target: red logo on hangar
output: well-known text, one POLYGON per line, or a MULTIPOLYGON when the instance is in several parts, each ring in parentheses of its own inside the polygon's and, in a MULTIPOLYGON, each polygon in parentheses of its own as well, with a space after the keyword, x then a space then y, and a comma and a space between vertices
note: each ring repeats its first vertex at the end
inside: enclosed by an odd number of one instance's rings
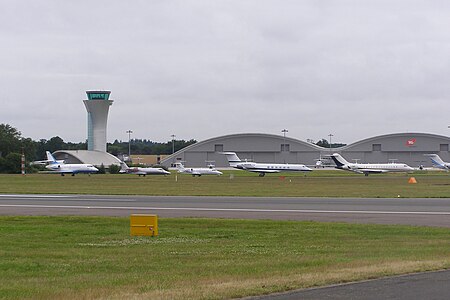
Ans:
POLYGON ((406 141, 406 146, 410 147, 415 145, 416 141, 416 140, 417 139, 413 138, 411 139, 410 139, 406 141))

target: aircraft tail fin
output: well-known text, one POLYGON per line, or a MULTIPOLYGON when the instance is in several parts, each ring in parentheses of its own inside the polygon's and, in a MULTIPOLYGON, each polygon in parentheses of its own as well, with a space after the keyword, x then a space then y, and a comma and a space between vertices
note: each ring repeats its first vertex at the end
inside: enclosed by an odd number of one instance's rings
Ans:
POLYGON ((233 167, 237 165, 237 164, 241 162, 240 158, 239 158, 235 152, 222 152, 220 153, 226 155, 226 157, 228 161, 230 166, 233 167))
POLYGON ((183 172, 185 169, 184 165, 180 162, 176 162, 175 165, 176 168, 178 172, 183 172))
POLYGON ((331 155, 331 157, 336 165, 337 167, 341 167, 350 163, 344 159, 340 154, 336 153, 335 153, 331 155))
POLYGON ((425 156, 429 156, 433 165, 434 166, 440 168, 445 168, 445 162, 438 156, 440 155, 434 154, 428 154, 425 156))
POLYGON ((118 171, 121 173, 126 173, 129 168, 126 163, 122 161, 120 165, 121 165, 121 169, 118 171))
POLYGON ((46 151, 47 160, 50 164, 54 164, 58 162, 56 160, 53 156, 49 151, 46 151))

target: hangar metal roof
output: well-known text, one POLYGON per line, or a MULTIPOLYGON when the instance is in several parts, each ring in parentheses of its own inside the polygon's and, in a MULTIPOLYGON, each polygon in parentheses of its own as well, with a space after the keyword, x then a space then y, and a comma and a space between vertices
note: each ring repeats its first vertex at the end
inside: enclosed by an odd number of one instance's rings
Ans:
POLYGON ((188 161, 190 165, 195 166, 204 165, 206 161, 215 161, 216 166, 228 166, 227 160, 219 152, 228 151, 234 151, 241 154, 240 158, 264 162, 278 162, 314 164, 320 156, 332 152, 349 153, 353 159, 359 159, 364 162, 387 162, 392 159, 396 159, 416 165, 425 163, 423 153, 440 153, 443 158, 447 158, 449 154, 450 137, 427 133, 419 133, 409 132, 407 133, 394 133, 376 136, 365 139, 337 148, 325 148, 290 137, 279 135, 259 133, 244 133, 219 136, 195 143, 178 151, 162 160, 160 164, 169 165, 178 160, 188 161), (289 146, 287 151, 279 147, 285 143, 289 146))
POLYGON ((91 164, 97 166, 104 165, 106 168, 113 164, 120 165, 121 161, 116 157, 109 153, 100 151, 78 150, 58 150, 53 153, 54 157, 59 160, 63 160, 67 163, 82 163, 91 164))
POLYGON ((281 141, 291 142, 295 144, 299 144, 308 148, 312 150, 324 150, 325 148, 316 145, 311 143, 306 142, 290 137, 284 137, 279 135, 259 133, 241 133, 237 134, 233 134, 216 137, 195 143, 184 148, 175 153, 197 149, 200 149, 204 145, 225 140, 241 139, 242 138, 246 139, 250 138, 271 139, 281 141))
POLYGON ((333 148, 333 150, 337 152, 342 151, 372 151, 372 144, 379 143, 383 143, 383 151, 437 151, 434 147, 436 143, 450 143, 450 137, 427 133, 409 132, 407 133, 395 133, 376 136, 364 139, 339 148, 333 148))

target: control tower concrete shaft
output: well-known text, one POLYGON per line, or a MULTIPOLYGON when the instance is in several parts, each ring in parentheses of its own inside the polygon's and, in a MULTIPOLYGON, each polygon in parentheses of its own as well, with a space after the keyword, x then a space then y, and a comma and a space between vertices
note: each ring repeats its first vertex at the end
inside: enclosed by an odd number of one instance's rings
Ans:
POLYGON ((88 150, 94 150, 99 151, 106 152, 107 140, 107 121, 109 109, 113 102, 113 100, 109 100, 110 91, 88 91, 86 92, 88 99, 83 101, 88 113, 88 150))

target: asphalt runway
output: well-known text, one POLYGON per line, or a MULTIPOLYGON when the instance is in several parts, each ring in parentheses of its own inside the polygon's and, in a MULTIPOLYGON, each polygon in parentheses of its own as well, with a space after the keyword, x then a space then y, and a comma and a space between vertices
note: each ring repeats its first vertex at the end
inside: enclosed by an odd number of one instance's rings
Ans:
POLYGON ((377 198, 373 199, 359 198, 325 198, 243 197, 150 196, 70 195, 16 195, 0 195, 0 215, 85 215, 108 216, 128 216, 135 213, 156 214, 161 217, 199 217, 222 218, 259 219, 288 220, 308 220, 334 222, 420 225, 446 227, 450 227, 450 198, 377 198))
POLYGON ((257 297, 248 297, 247 300, 288 300, 301 299, 305 300, 320 299, 352 299, 367 300, 390 299, 402 300, 419 299, 449 299, 450 295, 450 286, 448 283, 450 280, 450 271, 429 272, 398 276, 347 284, 338 285, 319 288, 315 288, 257 297))

